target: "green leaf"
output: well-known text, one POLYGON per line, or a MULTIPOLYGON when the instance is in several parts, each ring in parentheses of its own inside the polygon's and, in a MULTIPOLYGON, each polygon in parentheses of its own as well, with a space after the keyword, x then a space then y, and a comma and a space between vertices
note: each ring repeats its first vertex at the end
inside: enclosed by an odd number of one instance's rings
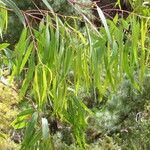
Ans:
POLYGON ((33 76, 35 69, 35 63, 34 54, 31 54, 29 61, 29 65, 28 72, 26 74, 26 78, 23 80, 22 87, 19 94, 19 95, 22 99, 26 93, 27 90, 29 86, 31 81, 33 80, 33 76))
POLYGON ((8 21, 8 13, 5 7, 6 6, 4 6, 0 4, 0 34, 1 38, 3 38, 2 35, 4 28, 7 29, 8 21))
POLYGON ((25 110, 21 112, 16 116, 19 117, 20 117, 33 114, 34 110, 35 109, 28 109, 26 110, 25 110))
POLYGON ((106 19, 101 9, 99 9, 101 8, 97 6, 97 10, 100 18, 101 18, 102 24, 103 24, 105 29, 110 43, 112 42, 112 41, 109 29, 107 23, 106 19))
POLYGON ((20 72, 18 73, 21 73, 25 65, 28 60, 31 53, 33 49, 33 43, 31 43, 28 48, 26 52, 25 51, 25 56, 23 58, 20 68, 20 72))
MULTIPOLYGON (((40 140, 42 135, 41 131, 37 131, 33 136, 28 146, 29 147, 31 148, 29 149, 33 149, 34 146, 35 148, 36 143, 38 145, 38 141, 40 140)), ((39 148, 35 149, 36 150, 39 148)), ((38 147, 39 147, 40 146, 38 146, 38 147)))
POLYGON ((54 16, 55 14, 52 7, 50 5, 48 1, 46 0, 42 0, 43 2, 52 13, 54 16))
POLYGON ((10 45, 7 43, 2 43, 4 44, 0 44, 0 50, 2 50, 8 47, 10 45))
POLYGON ((19 120, 21 119, 19 118, 13 122, 12 121, 12 125, 14 129, 21 129, 26 127, 27 126, 27 122, 23 119, 19 120))
POLYGON ((41 103, 42 107, 45 103, 46 98, 47 94, 47 80, 45 67, 43 65, 42 70, 42 75, 43 81, 42 90, 42 94, 41 92, 42 98, 41 97, 42 105, 41 103))
POLYGON ((0 0, 0 3, 2 3, 11 8, 12 10, 13 8, 13 10, 19 18, 20 20, 23 24, 25 27, 25 19, 21 11, 17 6, 12 0, 0 0))
POLYGON ((28 147, 30 144, 32 138, 35 132, 35 126, 37 122, 38 116, 38 112, 34 112, 32 116, 32 118, 30 122, 29 122, 25 132, 24 140, 22 144, 23 144, 23 147, 29 148, 28 147))
POLYGON ((17 117, 11 124, 15 129, 19 129, 23 128, 27 126, 27 122, 29 118, 30 117, 31 117, 34 111, 33 109, 28 109, 24 111, 23 111, 17 115, 17 117))
POLYGON ((28 32, 27 28, 24 28, 21 34, 19 41, 16 46, 15 49, 15 50, 14 54, 16 58, 15 61, 14 65, 15 63, 13 71, 12 76, 17 75, 19 75, 20 69, 20 67, 22 63, 23 57, 25 54, 25 52, 27 48, 27 30, 28 32))
MULTIPOLYGON (((41 106, 41 102, 40 99, 41 101, 41 97, 40 93, 38 79, 39 79, 38 76, 39 78, 38 73, 38 65, 35 69, 35 73, 34 80, 33 88, 35 92, 38 104, 39 108, 41 106)), ((41 77, 40 76, 40 78, 41 78, 41 77)))
POLYGON ((93 49, 92 46, 92 39, 90 33, 89 26, 88 28, 87 22, 85 25, 88 37, 88 40, 90 52, 90 57, 91 57, 93 49))
POLYGON ((134 60, 137 65, 138 62, 137 56, 138 48, 138 44, 140 43, 138 43, 140 32, 140 25, 135 19, 131 19, 133 20, 132 28, 133 26, 132 33, 132 44, 133 50, 134 60))

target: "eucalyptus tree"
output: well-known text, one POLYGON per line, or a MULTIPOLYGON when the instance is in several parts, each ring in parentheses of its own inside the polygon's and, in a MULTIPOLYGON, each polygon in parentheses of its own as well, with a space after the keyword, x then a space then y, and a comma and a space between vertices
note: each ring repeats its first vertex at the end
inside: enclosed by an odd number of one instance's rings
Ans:
POLYGON ((7 44, 0 44, 0 49, 6 52, 2 54, 7 56, 11 67, 10 82, 18 82, 20 100, 25 101, 25 109, 18 116, 12 124, 15 129, 25 129, 24 136, 21 145, 21 149, 45 149, 43 150, 55 149, 55 142, 52 135, 53 131, 50 127, 53 122, 53 118, 55 118, 56 124, 55 132, 62 129, 63 125, 68 126, 70 131, 73 135, 75 141, 72 141, 76 148, 85 149, 86 147, 86 140, 85 133, 88 123, 87 119, 95 113, 87 107, 84 102, 84 95, 94 94, 90 101, 102 101, 104 96, 107 92, 114 93, 118 88, 124 79, 128 79, 134 88, 140 91, 145 73, 149 66, 149 35, 148 31, 149 23, 149 17, 133 13, 125 20, 117 15, 111 20, 107 20, 102 10, 96 4, 95 6, 102 24, 101 28, 96 28, 91 21, 78 7, 71 4, 79 15, 80 16, 69 16, 65 15, 60 17, 59 13, 54 12, 50 4, 47 0, 42 0, 47 9, 43 11, 39 10, 43 17, 37 27, 32 26, 32 23, 29 17, 32 13, 20 10, 13 1, 1 0, 0 4, 2 12, 2 21, 0 24, 0 28, 2 31, 7 23, 7 7, 14 11, 24 26, 19 39, 12 52, 8 54, 10 51, 7 44), (85 23, 85 27, 82 32, 76 22, 80 20, 85 23), (70 19, 75 22, 73 27, 66 21, 62 21, 61 17, 70 19))

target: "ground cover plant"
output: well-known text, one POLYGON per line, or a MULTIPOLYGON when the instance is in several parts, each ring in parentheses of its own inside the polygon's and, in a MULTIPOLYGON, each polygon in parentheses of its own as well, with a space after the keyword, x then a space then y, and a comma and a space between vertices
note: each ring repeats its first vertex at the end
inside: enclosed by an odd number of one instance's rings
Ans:
POLYGON ((134 11, 122 10, 120 1, 116 1, 116 8, 102 10, 96 3, 80 1, 81 2, 71 1, 57 1, 59 4, 45 0, 41 1, 40 5, 36 5, 36 1, 33 3, 36 8, 25 10, 19 9, 16 1, 6 0, 0 0, 0 34, 1 38, 0 49, 0 94, 0 121, 0 139, 1 137, 0 149, 51 150, 56 149, 118 149, 143 149, 148 150, 150 147, 149 138, 150 140, 150 124, 149 120, 150 112, 150 47, 150 10, 148 1, 129 1, 128 3, 134 11), (21 33, 16 39, 15 43, 7 42, 3 35, 7 35, 10 25, 8 23, 13 12, 17 17, 17 21, 21 23, 21 33), (71 6, 71 11, 70 15, 66 15, 64 8, 71 6), (98 16, 95 18, 92 13, 92 9, 96 10, 98 16), (96 18, 98 20, 99 24, 94 24, 96 18), (110 11, 117 12, 111 16, 110 11), (61 8, 64 12, 61 15, 61 8), (7 145, 11 140, 12 144, 7 145), (56 5, 60 6, 57 9, 56 5))

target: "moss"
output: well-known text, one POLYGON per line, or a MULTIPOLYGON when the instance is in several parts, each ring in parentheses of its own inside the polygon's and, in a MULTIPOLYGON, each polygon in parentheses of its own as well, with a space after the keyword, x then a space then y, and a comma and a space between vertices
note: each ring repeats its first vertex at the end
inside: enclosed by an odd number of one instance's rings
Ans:
POLYGON ((13 90, 5 85, 4 86, 1 82, 0 84, 0 116, 0 133, 5 136, 4 137, 0 137, 0 149, 4 150, 5 149, 10 150, 17 149, 17 145, 11 140, 11 132, 12 130, 11 123, 14 119, 16 116, 18 112, 17 104, 18 102, 18 94, 13 90))
POLYGON ((16 144, 9 138, 5 139, 1 138, 3 139, 0 138, 0 149, 3 150, 15 150, 19 149, 17 145, 18 144, 16 144))

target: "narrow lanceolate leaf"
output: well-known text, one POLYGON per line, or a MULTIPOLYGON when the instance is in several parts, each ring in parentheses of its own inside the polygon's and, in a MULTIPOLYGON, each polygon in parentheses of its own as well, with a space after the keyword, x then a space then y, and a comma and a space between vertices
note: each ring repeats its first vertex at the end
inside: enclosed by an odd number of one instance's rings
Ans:
POLYGON ((141 51, 140 66, 141 67, 140 70, 141 68, 140 73, 140 80, 142 81, 144 76, 145 68, 145 43, 147 28, 147 22, 145 22, 142 18, 141 25, 141 51))
POLYGON ((92 41, 90 33, 89 28, 87 24, 88 23, 85 24, 88 37, 89 46, 90 52, 90 58, 92 54, 92 41))
POLYGON ((2 43, 4 44, 0 44, 0 50, 2 50, 8 47, 10 45, 7 43, 2 43))
POLYGON ((5 7, 5 6, 0 3, 0 7, 1 5, 0 10, 0 37, 3 38, 2 35, 4 29, 7 29, 8 19, 8 13, 5 7))
POLYGON ((102 22, 102 24, 103 24, 105 29, 110 43, 111 43, 112 39, 111 38, 110 32, 108 27, 106 19, 101 9, 97 6, 97 10, 100 18, 102 22))
POLYGON ((48 120, 46 118, 42 118, 42 132, 43 138, 44 140, 49 138, 49 129, 48 120))
POLYGON ((23 58, 25 54, 27 47, 27 28, 24 28, 21 34, 19 41, 16 46, 15 49, 14 54, 16 57, 14 65, 15 64, 12 74, 12 76, 13 76, 17 74, 18 75, 20 71, 20 67, 22 63, 23 58))
POLYGON ((27 62, 30 55, 32 51, 33 47, 33 43, 31 43, 28 48, 26 52, 25 51, 25 55, 22 61, 20 68, 20 72, 18 73, 21 73, 26 63, 27 62))
POLYGON ((21 11, 17 6, 12 0, 0 0, 0 3, 2 3, 11 8, 12 10, 13 8, 13 10, 19 18, 20 20, 23 24, 25 27, 25 19, 21 11))
POLYGON ((132 36, 133 50, 134 60, 137 64, 138 61, 137 56, 138 49, 137 51, 138 45, 138 41, 140 33, 140 24, 134 19, 133 18, 133 23, 132 27, 133 27, 132 32, 132 36))
POLYGON ((32 116, 32 118, 30 122, 28 124, 27 129, 26 129, 23 143, 23 147, 27 147, 26 148, 28 147, 35 132, 35 126, 37 122, 38 116, 38 112, 34 112, 32 116))
POLYGON ((52 13, 54 16, 55 14, 52 8, 48 2, 47 0, 42 0, 43 2, 46 6, 52 13))
POLYGON ((34 110, 32 109, 29 109, 25 110, 18 114, 17 117, 11 124, 12 125, 14 129, 19 129, 23 128, 27 126, 27 122, 30 117, 31 117, 34 112, 34 110))
POLYGON ((38 78, 39 80, 38 73, 38 67, 36 67, 35 70, 34 82, 33 87, 36 95, 35 95, 37 99, 37 100, 39 107, 41 102, 40 101, 41 98, 39 88, 38 78))
POLYGON ((35 67, 35 63, 34 54, 31 54, 31 55, 28 62, 29 64, 29 68, 27 74, 26 72, 26 77, 23 81, 21 91, 20 89, 20 94, 19 95, 21 98, 25 96, 23 95, 25 95, 28 88, 30 84, 30 83, 33 79, 33 75, 35 67))
POLYGON ((37 131, 33 136, 31 140, 29 145, 27 146, 31 148, 29 149, 36 150, 37 150, 39 146, 38 147, 38 142, 41 138, 42 134, 41 131, 37 131), (35 146, 35 145, 37 145, 36 149, 35 146))
POLYGON ((43 87, 42 91, 41 95, 42 93, 42 99, 41 97, 42 103, 43 106, 46 99, 47 91, 47 80, 45 68, 43 65, 42 70, 43 81, 43 85, 42 89, 43 87))
POLYGON ((30 115, 34 113, 34 109, 27 109, 23 111, 18 114, 17 117, 21 117, 26 115, 30 115))

